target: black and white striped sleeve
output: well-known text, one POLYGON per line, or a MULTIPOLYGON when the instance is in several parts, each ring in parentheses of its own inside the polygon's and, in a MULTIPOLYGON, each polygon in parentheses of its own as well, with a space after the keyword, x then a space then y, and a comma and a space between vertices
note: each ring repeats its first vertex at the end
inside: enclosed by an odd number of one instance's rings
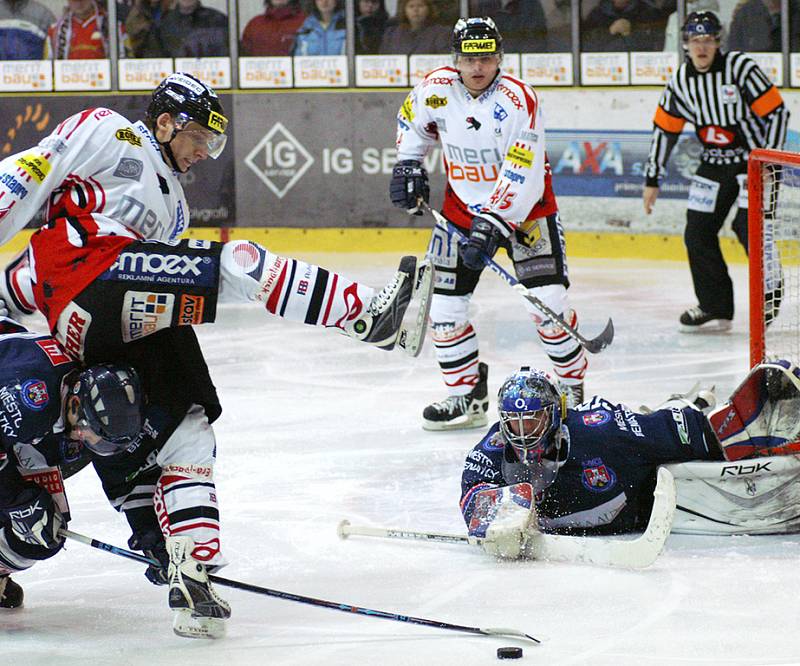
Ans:
POLYGON ((645 167, 646 186, 657 187, 659 180, 664 173, 666 164, 687 119, 690 115, 676 90, 677 76, 668 82, 658 106, 653 121, 653 133, 648 158, 645 167))
POLYGON ((763 144, 757 147, 773 149, 781 149, 785 141, 790 113, 784 102, 778 90, 755 62, 744 54, 737 54, 739 58, 735 66, 738 71, 737 81, 739 89, 753 113, 763 120, 765 127, 763 138, 763 144))

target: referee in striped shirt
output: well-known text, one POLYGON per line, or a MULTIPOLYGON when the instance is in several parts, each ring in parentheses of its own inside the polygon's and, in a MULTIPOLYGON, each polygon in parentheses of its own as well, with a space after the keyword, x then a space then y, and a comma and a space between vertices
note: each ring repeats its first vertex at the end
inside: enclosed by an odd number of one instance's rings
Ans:
POLYGON ((668 81, 655 115, 652 140, 645 173, 646 179, 643 195, 645 213, 650 214, 658 195, 658 184, 670 154, 686 122, 692 123, 703 148, 700 165, 693 178, 688 196, 687 223, 684 235, 693 283, 698 305, 687 310, 680 316, 681 332, 730 330, 734 311, 733 286, 721 251, 718 234, 728 213, 735 203, 737 208, 732 230, 747 251, 747 160, 750 150, 757 148, 781 149, 785 139, 789 115, 778 90, 750 57, 740 52, 723 53, 720 49, 721 23, 713 12, 690 13, 681 31, 688 57, 668 81))

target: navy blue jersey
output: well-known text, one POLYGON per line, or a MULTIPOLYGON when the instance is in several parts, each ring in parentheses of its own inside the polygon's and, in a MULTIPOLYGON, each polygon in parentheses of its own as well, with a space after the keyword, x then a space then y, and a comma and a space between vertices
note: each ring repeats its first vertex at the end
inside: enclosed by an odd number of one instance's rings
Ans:
MULTIPOLYGON (((660 409, 648 414, 633 412, 627 406, 596 397, 576 409, 569 409, 561 429, 568 454, 554 482, 536 497, 541 530, 548 532, 610 534, 636 530, 645 524, 652 504, 656 467, 661 464, 694 460, 720 459, 720 454, 706 442, 712 435, 704 414, 689 407, 660 409)), ((468 525, 474 506, 474 497, 480 489, 508 485, 526 480, 512 448, 507 444, 496 422, 481 441, 467 456, 462 476, 461 510, 468 525)))
POLYGON ((61 450, 61 436, 53 434, 54 425, 61 419, 61 387, 65 376, 77 367, 51 335, 30 332, 16 322, 0 317, 0 504, 13 500, 23 483, 16 467, 31 468, 60 464, 67 452, 61 450))

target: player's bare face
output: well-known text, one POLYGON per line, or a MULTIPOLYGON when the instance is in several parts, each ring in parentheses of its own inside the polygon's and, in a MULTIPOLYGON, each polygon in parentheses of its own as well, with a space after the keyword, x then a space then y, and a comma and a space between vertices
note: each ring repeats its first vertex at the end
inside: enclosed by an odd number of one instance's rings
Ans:
POLYGON ((473 97, 478 97, 493 81, 498 71, 500 62, 500 56, 496 54, 490 55, 478 56, 459 56, 456 61, 456 68, 459 72, 465 86, 473 97))
POLYGON ((688 54, 693 65, 698 72, 704 72, 710 69, 719 46, 719 42, 717 38, 710 35, 699 35, 690 37, 687 42, 688 54))

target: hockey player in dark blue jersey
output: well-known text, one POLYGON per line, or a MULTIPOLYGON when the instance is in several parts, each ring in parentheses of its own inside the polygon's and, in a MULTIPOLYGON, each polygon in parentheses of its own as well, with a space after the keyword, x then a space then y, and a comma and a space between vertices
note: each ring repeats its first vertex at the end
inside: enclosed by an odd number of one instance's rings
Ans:
POLYGON ((8 319, 0 318, 0 607, 13 608, 22 604, 22 589, 8 574, 30 568, 35 562, 54 556, 64 544, 59 531, 69 518, 61 471, 67 477, 91 461, 113 506, 125 514, 133 533, 128 545, 162 561, 162 567, 150 567, 145 574, 152 583, 170 585, 169 601, 175 617, 174 630, 181 636, 219 637, 230 612, 226 602, 218 597, 208 581, 206 567, 222 567, 216 492, 213 477, 215 442, 211 428, 182 427, 195 411, 203 409, 213 421, 222 411, 191 327, 158 331, 145 344, 131 343, 122 362, 80 368, 51 336, 32 333, 8 319), (128 364, 134 360, 143 377, 128 364))
POLYGON ((12 608, 22 605, 22 588, 10 578, 10 573, 28 568, 37 561, 49 558, 58 552, 64 543, 57 531, 68 519, 59 466, 67 476, 87 463, 88 459, 81 455, 81 445, 63 437, 63 427, 58 427, 62 414, 62 390, 66 377, 78 368, 52 336, 30 332, 12 320, 0 317, 0 608, 12 608), (51 492, 43 489, 38 483, 44 483, 51 492))
POLYGON ((686 402, 647 413, 635 412, 624 406, 596 397, 574 409, 566 408, 563 394, 545 373, 524 367, 505 381, 498 394, 500 420, 468 454, 462 476, 461 509, 471 536, 484 537, 484 549, 493 554, 512 558, 520 556, 526 530, 574 534, 610 534, 628 532, 644 527, 652 505, 657 465, 692 460, 722 460, 722 450, 700 406, 686 402))

